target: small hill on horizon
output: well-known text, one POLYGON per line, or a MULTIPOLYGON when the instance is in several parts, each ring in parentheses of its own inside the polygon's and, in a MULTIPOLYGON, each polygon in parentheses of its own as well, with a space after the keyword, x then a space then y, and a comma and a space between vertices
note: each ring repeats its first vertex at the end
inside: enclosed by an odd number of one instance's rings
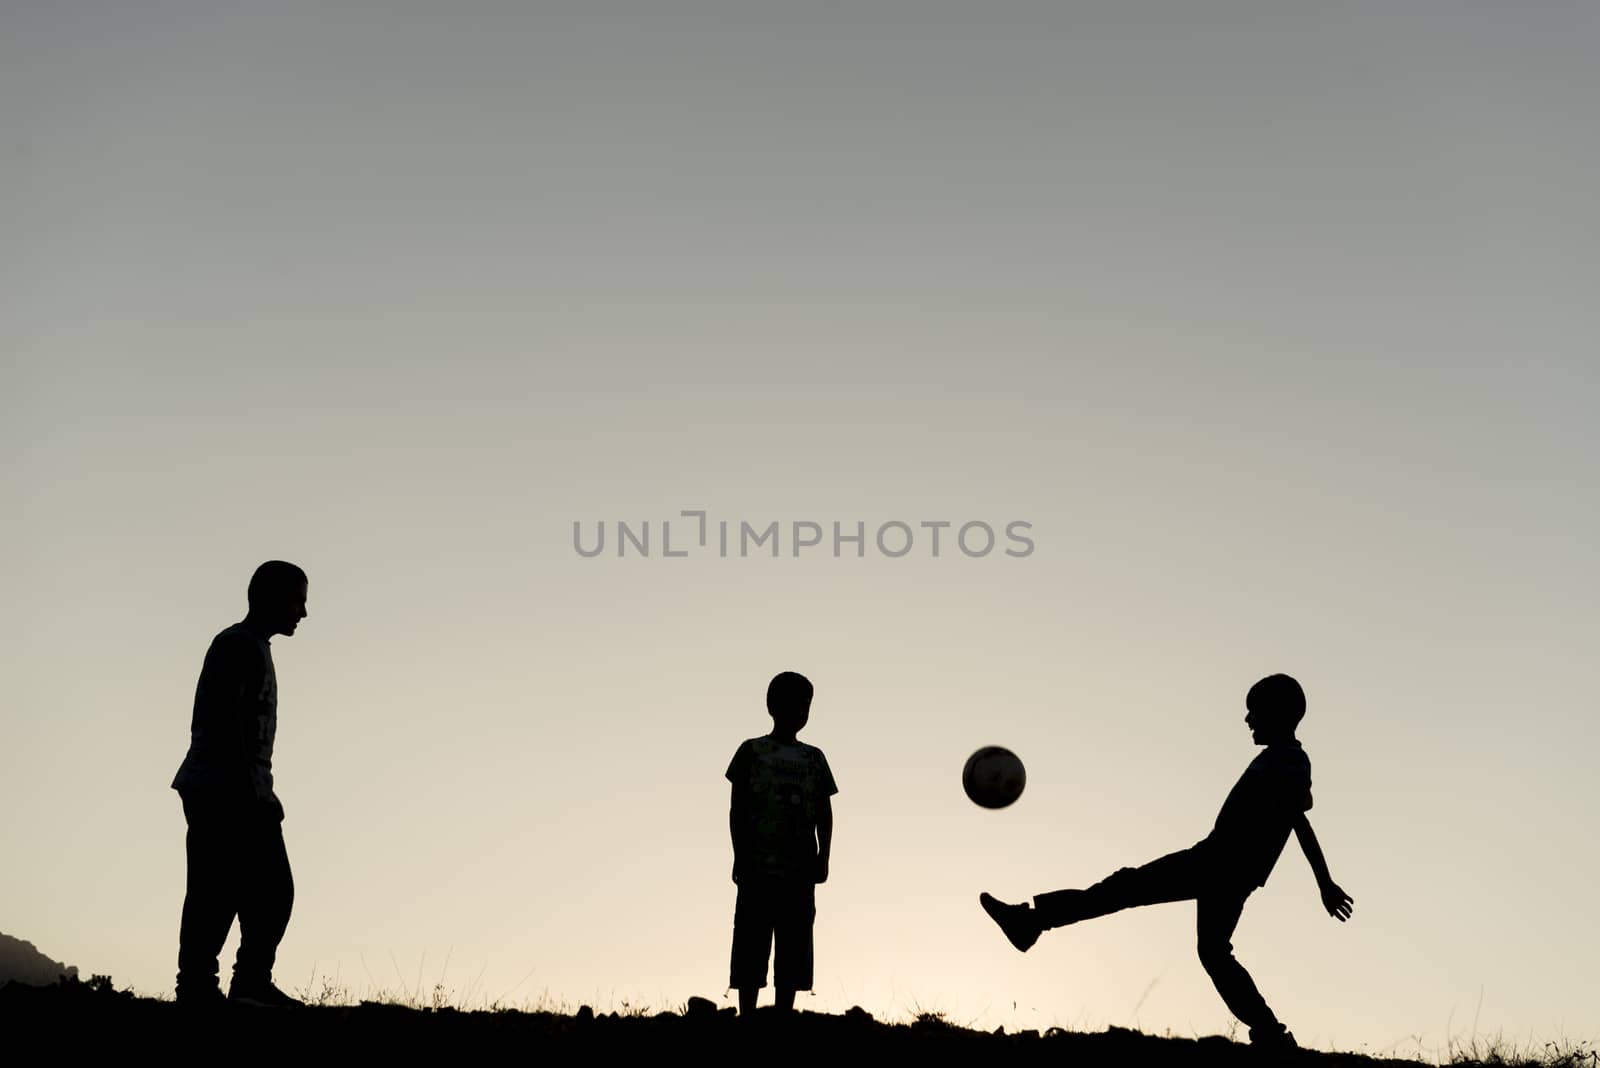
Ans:
POLYGON ((0 932, 0 986, 13 982, 36 986, 45 986, 55 984, 63 977, 74 979, 78 977, 78 967, 69 966, 45 956, 31 943, 0 932))

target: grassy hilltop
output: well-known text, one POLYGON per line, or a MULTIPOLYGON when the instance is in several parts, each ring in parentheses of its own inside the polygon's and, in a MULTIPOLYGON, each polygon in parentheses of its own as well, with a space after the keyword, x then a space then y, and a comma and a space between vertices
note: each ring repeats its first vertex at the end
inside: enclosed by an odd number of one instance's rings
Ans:
MULTIPOLYGON (((439 1009, 373 1002, 282 1011, 231 1007, 200 1016, 169 1001, 137 997, 99 976, 86 983, 70 979, 49 987, 0 986, 0 1021, 12 1050, 34 1048, 77 1057, 95 1047, 114 1048, 122 1055, 177 1053, 187 1056, 213 1052, 248 1061, 321 1059, 342 1052, 410 1061, 491 1053, 568 1063, 581 1060, 647 1057, 661 1064, 692 1060, 740 1063, 917 1058, 920 1063, 1044 1063, 1089 1068, 1105 1066, 1209 1066, 1301 1064, 1332 1067, 1417 1066, 1418 1060, 1378 1059, 1356 1054, 1303 1051, 1291 1056, 1265 1055, 1222 1037, 1166 1038, 1115 1028, 1100 1033, 975 1031, 957 1027, 930 1013, 904 1025, 879 1022, 858 1008, 840 1016, 800 1012, 785 1019, 765 1011, 746 1021, 704 999, 691 999, 682 1012, 598 1014, 584 1006, 575 1013, 439 1009)), ((1595 1068, 1600 1059, 1592 1049, 1550 1049, 1529 1054, 1479 1050, 1477 1059, 1460 1054, 1448 1063, 1459 1065, 1525 1065, 1543 1068, 1595 1068)))

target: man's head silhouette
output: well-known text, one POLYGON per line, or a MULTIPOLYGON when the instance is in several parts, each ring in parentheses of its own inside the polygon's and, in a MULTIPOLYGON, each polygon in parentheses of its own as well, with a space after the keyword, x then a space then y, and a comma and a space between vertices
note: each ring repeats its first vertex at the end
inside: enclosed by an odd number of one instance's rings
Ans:
POLYGON ((1299 683, 1293 677, 1283 674, 1275 674, 1261 679, 1252 686, 1246 697, 1247 712, 1246 723, 1251 728, 1254 741, 1258 744, 1268 745, 1293 738, 1296 727, 1304 716, 1306 703, 1304 693, 1299 683))
POLYGON ((809 710, 813 695, 813 686, 805 676, 788 670, 775 676, 769 684, 766 700, 768 710, 774 721, 775 732, 792 736, 805 726, 809 717, 809 710))
POLYGON ((262 563, 254 572, 247 588, 249 608, 247 620, 268 637, 276 634, 293 635, 299 621, 307 616, 308 579, 305 572, 294 564, 278 560, 262 563))

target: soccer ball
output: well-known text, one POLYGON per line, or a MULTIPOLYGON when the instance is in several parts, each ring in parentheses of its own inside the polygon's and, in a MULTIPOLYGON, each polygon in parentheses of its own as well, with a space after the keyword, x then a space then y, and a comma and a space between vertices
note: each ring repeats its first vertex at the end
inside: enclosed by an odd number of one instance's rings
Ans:
POLYGON ((1009 750, 999 746, 986 746, 973 753, 966 762, 962 775, 962 783, 967 796, 979 806, 991 809, 1003 808, 1015 802, 1023 791, 1026 778, 1024 767, 1019 758, 1009 750))

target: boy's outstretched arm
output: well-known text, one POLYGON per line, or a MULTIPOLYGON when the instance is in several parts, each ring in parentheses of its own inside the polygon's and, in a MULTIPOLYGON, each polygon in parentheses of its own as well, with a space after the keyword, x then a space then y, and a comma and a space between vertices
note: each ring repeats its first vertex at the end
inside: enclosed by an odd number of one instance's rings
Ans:
POLYGON ((1307 817, 1302 813, 1297 819, 1294 825, 1295 834, 1315 876, 1324 906, 1330 915, 1344 923, 1353 912, 1353 899, 1332 880, 1323 852, 1307 817))
POLYGON ((820 801, 817 814, 818 866, 815 882, 820 883, 826 882, 828 877, 833 827, 833 816, 830 797, 823 796, 820 801))

